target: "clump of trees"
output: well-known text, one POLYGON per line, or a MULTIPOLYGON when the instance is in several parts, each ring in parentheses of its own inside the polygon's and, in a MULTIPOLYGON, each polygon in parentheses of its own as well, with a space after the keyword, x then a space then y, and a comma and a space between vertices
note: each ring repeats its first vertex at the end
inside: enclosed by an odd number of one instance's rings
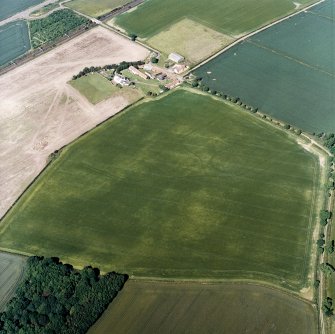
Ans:
POLYGON ((331 264, 327 263, 323 263, 321 264, 320 265, 320 270, 327 276, 331 276, 335 270, 335 269, 331 264))
POLYGON ((323 139, 323 143, 325 147, 327 147, 332 154, 335 154, 335 134, 332 133, 328 134, 324 134, 322 133, 318 135, 318 136, 323 139))
POLYGON ((328 224, 330 217, 331 219, 332 213, 327 210, 321 210, 320 213, 320 223, 322 226, 326 226, 328 224))
POLYGON ((322 309, 322 310, 326 316, 330 317, 331 316, 334 314, 333 303, 332 298, 328 297, 326 297, 323 302, 322 309))
POLYGON ((75 334, 86 333, 89 328, 98 318, 121 289, 127 279, 126 275, 119 274, 112 272, 102 276, 97 268, 87 267, 80 271, 74 269, 71 265, 61 263, 58 258, 46 258, 34 256, 28 259, 23 281, 17 289, 15 297, 8 303, 4 312, 0 314, 0 333, 23 333, 46 334, 71 333, 75 334))
POLYGON ((75 80, 81 77, 85 76, 90 73, 99 72, 105 70, 115 70, 116 73, 119 73, 126 69, 127 69, 131 66, 137 67, 140 65, 146 64, 144 63, 146 62, 142 61, 129 62, 124 61, 118 64, 110 64, 103 66, 96 66, 86 67, 76 75, 74 75, 72 79, 75 80))
POLYGON ((138 36, 136 34, 132 33, 128 35, 130 36, 128 37, 130 37, 132 41, 136 41, 136 40, 138 36))
POLYGON ((83 25, 87 25, 91 24, 91 21, 84 17, 79 15, 68 9, 64 9, 62 10, 56 11, 44 18, 30 21, 29 24, 31 39, 33 48, 36 48, 46 43, 49 43, 63 36, 70 31, 79 27, 83 25))

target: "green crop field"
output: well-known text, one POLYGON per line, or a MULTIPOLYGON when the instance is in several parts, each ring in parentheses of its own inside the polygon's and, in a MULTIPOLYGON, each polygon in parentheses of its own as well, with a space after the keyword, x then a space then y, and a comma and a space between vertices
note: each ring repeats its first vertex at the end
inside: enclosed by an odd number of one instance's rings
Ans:
POLYGON ((0 66, 1 66, 11 61, 27 52, 31 48, 29 36, 27 23, 23 20, 9 23, 0 27, 0 66))
POLYGON ((179 90, 157 100, 139 104, 81 138, 64 150, 57 159, 39 178, 2 222, 0 241, 1 247, 35 254, 56 255, 73 264, 80 265, 92 264, 106 271, 116 270, 139 276, 189 278, 248 278, 270 281, 294 289, 299 289, 306 284, 309 265, 311 230, 313 224, 319 186, 319 165, 317 157, 306 151, 288 134, 235 107, 215 99, 183 90, 179 90))
POLYGON ((62 9, 64 10, 59 10, 52 13, 46 17, 39 19, 29 21, 29 26, 32 45, 35 48, 39 47, 44 44, 52 42, 57 39, 62 37, 66 34, 82 25, 89 23, 89 20, 82 16, 75 13, 71 10, 67 9, 62 9))
POLYGON ((104 100, 108 98, 113 95, 112 94, 121 90, 115 86, 109 81, 101 75, 96 73, 91 74, 87 75, 75 80, 71 80, 70 84, 75 88, 83 95, 92 103, 95 104, 104 100))
POLYGON ((14 296, 16 287, 20 282, 23 272, 25 264, 26 259, 24 257, 1 252, 0 255, 0 313, 4 310, 6 303, 14 296))
POLYGON ((130 0, 93 0, 95 1, 89 0, 73 0, 67 3, 66 2, 66 6, 71 8, 82 13, 93 17, 97 17, 105 14, 108 13, 114 9, 130 2, 130 0))
POLYGON ((203 83, 211 88, 242 99, 245 103, 259 108, 263 111, 275 117, 304 130, 312 132, 335 132, 335 114, 333 108, 335 101, 335 64, 333 55, 335 54, 335 44, 331 43, 335 26, 335 22, 326 18, 309 12, 300 14, 260 33, 243 43, 232 48, 206 64, 195 71, 196 76, 203 77, 203 83))
POLYGON ((317 323, 317 315, 311 304, 275 289, 249 284, 220 284, 168 283, 129 281, 102 316, 88 332, 88 334, 123 333, 131 334, 146 333, 227 333, 240 334, 244 333, 255 334, 265 333, 296 334, 318 334, 317 323))
MULTIPOLYGON (((148 38, 160 32, 173 23, 185 17, 188 17, 213 29, 223 33, 236 35, 253 30, 262 25, 295 10, 295 6, 291 0, 230 0, 215 0, 210 2, 199 0, 167 0, 163 1, 159 0, 149 0, 138 6, 137 10, 123 14, 117 18, 115 22, 117 25, 131 33, 135 33, 142 38, 148 38)), ((298 1, 302 4, 310 3, 314 1, 298 1)))
POLYGON ((15 14, 28 8, 38 4, 44 1, 45 0, 1 0, 0 21, 15 14))

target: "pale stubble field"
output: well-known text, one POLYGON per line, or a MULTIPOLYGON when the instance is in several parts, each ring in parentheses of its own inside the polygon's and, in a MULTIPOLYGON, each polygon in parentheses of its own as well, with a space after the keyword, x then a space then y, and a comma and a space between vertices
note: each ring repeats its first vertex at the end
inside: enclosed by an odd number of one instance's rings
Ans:
POLYGON ((146 49, 104 28, 97 27, 66 43, 56 48, 50 52, 0 77, 0 217, 2 217, 24 190, 29 185, 45 166, 49 155, 53 152, 119 111, 140 97, 135 91, 133 96, 119 94, 98 104, 92 105, 67 83, 71 78, 86 66, 94 66, 116 63, 123 61, 134 61, 143 59, 149 54, 146 49))

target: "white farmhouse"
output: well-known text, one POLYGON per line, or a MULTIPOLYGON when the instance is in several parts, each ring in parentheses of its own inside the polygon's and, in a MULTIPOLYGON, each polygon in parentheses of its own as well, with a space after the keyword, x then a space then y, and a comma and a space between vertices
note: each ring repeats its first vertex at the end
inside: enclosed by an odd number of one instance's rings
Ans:
POLYGON ((171 53, 168 57, 168 59, 176 63, 180 63, 184 61, 185 59, 184 57, 176 53, 171 53))
POLYGON ((128 79, 123 76, 119 74, 115 74, 113 80, 114 83, 116 84, 120 84, 122 86, 129 86, 130 84, 130 83, 129 79, 128 79))

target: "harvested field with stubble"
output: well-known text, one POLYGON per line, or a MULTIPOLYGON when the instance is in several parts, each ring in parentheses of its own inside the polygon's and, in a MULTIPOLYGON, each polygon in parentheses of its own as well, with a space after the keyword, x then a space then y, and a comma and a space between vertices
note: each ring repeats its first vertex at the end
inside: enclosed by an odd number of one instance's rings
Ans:
POLYGON ((146 41, 147 44, 167 54, 173 52, 177 52, 185 57, 192 64, 197 63, 206 58, 207 58, 219 50, 231 43, 235 39, 227 35, 218 32, 192 20, 193 19, 184 18, 180 21, 173 24, 165 30, 154 36, 146 41))
POLYGON ((0 77, 0 150, 1 154, 0 165, 0 217, 4 214, 27 186, 40 172, 46 164, 48 155, 57 149, 73 140, 96 125, 119 111, 131 103, 138 99, 138 95, 117 95, 94 106, 89 102, 67 83, 76 74, 86 66, 95 66, 121 62, 122 60, 135 61, 144 59, 149 53, 146 49, 104 28, 97 27, 79 36, 36 59, 7 73, 0 77))
POLYGON ((0 253, 0 312, 2 312, 7 302, 14 296, 16 287, 20 282, 23 272, 26 260, 26 258, 22 256, 1 252, 0 253))
POLYGON ((237 107, 211 97, 180 89, 154 101, 140 103, 82 137, 62 151, 59 157, 51 164, 7 215, 0 230, 0 244, 5 248, 35 254, 56 255, 65 261, 81 267, 91 263, 106 272, 113 270, 143 277, 204 278, 241 278, 272 282, 296 291, 309 286, 310 255, 316 214, 319 210, 320 170, 318 157, 304 150, 291 135, 260 120, 237 107))
POLYGON ((88 334, 123 333, 131 334, 144 333, 176 334, 183 333, 207 333, 254 334, 266 333, 277 334, 318 334, 316 311, 311 304, 279 290, 251 284, 224 283, 220 284, 182 283, 173 283, 132 281, 130 280, 97 322, 89 329, 88 334))

